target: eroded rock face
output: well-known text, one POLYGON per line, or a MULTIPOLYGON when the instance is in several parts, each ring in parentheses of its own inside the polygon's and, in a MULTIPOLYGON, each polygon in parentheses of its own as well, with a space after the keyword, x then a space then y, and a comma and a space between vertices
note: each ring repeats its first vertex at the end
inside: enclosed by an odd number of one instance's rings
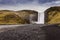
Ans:
POLYGON ((20 11, 16 11, 18 12, 20 17, 24 19, 29 21, 31 23, 33 21, 38 21, 38 12, 33 10, 22 10, 20 11))
POLYGON ((48 8, 45 12, 45 23, 48 24, 53 24, 60 23, 60 6, 58 7, 57 5, 56 7, 52 7, 48 8))
POLYGON ((30 16, 28 15, 32 14, 36 15, 35 16, 34 20, 37 21, 37 16, 38 18, 37 14, 38 16, 38 12, 31 10, 24 10, 18 11, 6 10, 0 10, 0 24, 30 24, 30 16))

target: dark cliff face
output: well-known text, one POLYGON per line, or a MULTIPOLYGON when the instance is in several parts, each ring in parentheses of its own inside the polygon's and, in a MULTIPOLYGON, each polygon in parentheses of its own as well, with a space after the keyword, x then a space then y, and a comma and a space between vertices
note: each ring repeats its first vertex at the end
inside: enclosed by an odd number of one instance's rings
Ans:
POLYGON ((34 16, 33 20, 36 21, 37 21, 38 13, 37 11, 31 10, 24 10, 18 11, 6 10, 0 10, 0 24, 30 24, 30 14, 33 14, 34 16))
POLYGON ((46 10, 45 13, 45 23, 48 24, 53 24, 60 23, 60 6, 54 6, 56 7, 51 7, 46 10))

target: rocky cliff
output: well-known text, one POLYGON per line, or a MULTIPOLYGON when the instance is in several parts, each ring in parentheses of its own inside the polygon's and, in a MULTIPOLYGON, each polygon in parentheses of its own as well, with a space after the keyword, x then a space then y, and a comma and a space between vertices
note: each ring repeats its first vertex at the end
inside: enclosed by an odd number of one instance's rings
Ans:
POLYGON ((38 12, 31 10, 24 10, 18 11, 6 10, 0 10, 0 24, 29 24, 30 22, 29 18, 30 20, 30 16, 28 15, 33 14, 35 14, 35 17, 34 20, 37 21, 37 17, 36 16, 38 13, 38 12))
POLYGON ((25 20, 29 21, 31 23, 33 21, 37 21, 38 19, 38 12, 33 10, 20 10, 22 11, 17 11, 18 14, 19 12, 19 16, 25 20))
POLYGON ((60 23, 60 6, 54 6, 56 7, 51 7, 46 10, 45 13, 45 23, 50 24, 60 23))

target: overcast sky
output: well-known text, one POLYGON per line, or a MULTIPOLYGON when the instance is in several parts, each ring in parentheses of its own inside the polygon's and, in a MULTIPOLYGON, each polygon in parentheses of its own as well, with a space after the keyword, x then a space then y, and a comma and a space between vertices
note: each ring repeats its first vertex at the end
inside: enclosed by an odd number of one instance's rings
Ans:
POLYGON ((49 2, 58 1, 60 0, 0 0, 0 4, 7 4, 7 5, 11 4, 12 5, 20 3, 21 4, 31 3, 35 1, 39 3, 40 4, 46 3, 49 2))
POLYGON ((58 5, 59 7, 60 3, 60 0, 0 0, 0 9, 4 9, 15 10, 21 10, 26 9, 35 10, 41 12, 42 12, 51 6, 55 6, 58 5))

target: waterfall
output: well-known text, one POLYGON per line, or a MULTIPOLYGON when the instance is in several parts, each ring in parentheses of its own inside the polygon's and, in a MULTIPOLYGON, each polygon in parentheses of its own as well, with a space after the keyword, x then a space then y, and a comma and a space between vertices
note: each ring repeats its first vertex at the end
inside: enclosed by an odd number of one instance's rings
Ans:
POLYGON ((40 13, 38 13, 38 22, 35 23, 39 24, 44 24, 44 13, 42 12, 40 13))

